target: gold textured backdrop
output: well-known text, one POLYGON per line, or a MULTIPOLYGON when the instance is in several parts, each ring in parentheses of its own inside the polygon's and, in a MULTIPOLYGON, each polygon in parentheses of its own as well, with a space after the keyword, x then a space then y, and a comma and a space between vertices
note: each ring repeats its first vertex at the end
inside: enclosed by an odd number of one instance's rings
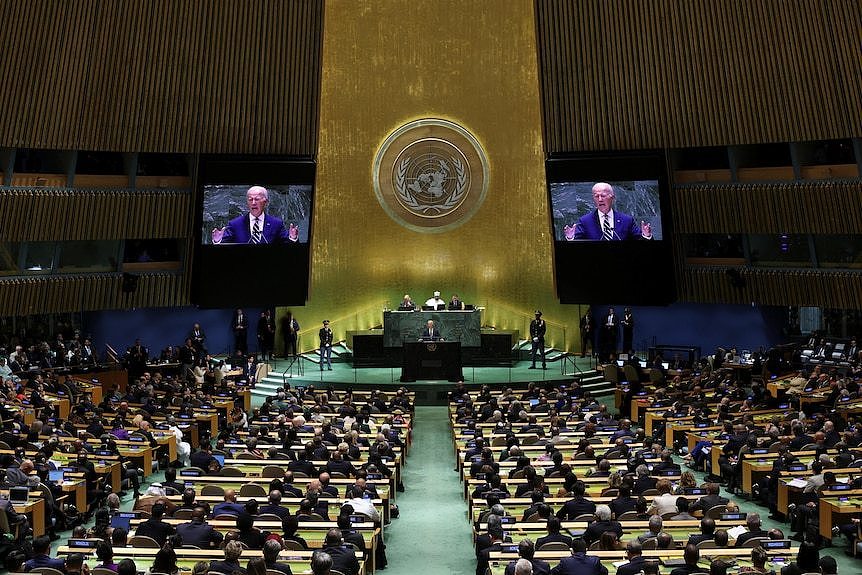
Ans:
POLYGON ((312 275, 308 307, 295 310, 303 329, 302 348, 316 347, 316 332, 323 317, 330 318, 338 339, 348 331, 380 324, 383 304, 395 307, 407 291, 420 303, 438 288, 446 299, 455 291, 468 303, 487 306, 484 322, 502 329, 526 330, 535 308, 541 306, 549 323, 548 344, 575 347, 577 308, 556 303, 551 255, 552 247, 544 173, 540 100, 532 0, 440 0, 432 2, 332 0, 325 4, 318 166, 312 249, 312 275), (374 155, 388 134, 405 123, 426 116, 452 120, 470 130, 485 149, 489 163, 489 188, 485 202, 469 222, 452 231, 427 235, 406 229, 388 217, 375 198, 371 179, 374 155))

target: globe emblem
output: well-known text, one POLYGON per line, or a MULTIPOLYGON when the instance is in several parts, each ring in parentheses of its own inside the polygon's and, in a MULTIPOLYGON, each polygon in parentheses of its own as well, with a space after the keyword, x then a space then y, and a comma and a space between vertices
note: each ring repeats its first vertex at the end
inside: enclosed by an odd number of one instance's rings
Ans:
POLYGON ((488 164, 482 147, 469 131, 451 121, 439 119, 422 119, 403 125, 388 136, 376 154, 374 164, 374 191, 380 204, 393 219, 404 226, 418 232, 441 232, 456 227, 469 220, 483 202, 488 188, 488 164))
POLYGON ((465 200, 470 190, 470 179, 465 157, 451 143, 439 140, 426 141, 422 139, 405 148, 398 157, 393 168, 393 180, 397 192, 396 199, 406 209, 422 217, 438 217, 443 216, 457 209, 465 200))

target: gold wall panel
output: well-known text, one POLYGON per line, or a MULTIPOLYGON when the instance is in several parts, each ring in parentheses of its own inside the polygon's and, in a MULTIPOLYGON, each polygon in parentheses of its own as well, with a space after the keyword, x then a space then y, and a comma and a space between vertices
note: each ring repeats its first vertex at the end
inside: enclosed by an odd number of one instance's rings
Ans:
POLYGON ((438 288, 447 300, 454 291, 469 303, 487 306, 485 322, 501 328, 523 329, 538 306, 554 329, 549 329, 549 344, 574 348, 576 334, 565 326, 577 320, 578 308, 556 303, 551 255, 552 245, 545 178, 533 1, 438 0, 434 2, 333 0, 325 3, 318 165, 312 249, 313 259, 308 307, 296 312, 305 332, 302 347, 315 347, 320 320, 330 318, 338 339, 348 331, 380 324, 383 305, 396 306, 404 292, 423 302, 438 288), (427 117, 448 119, 468 129, 482 145, 489 159, 489 185, 486 199, 471 220, 454 230, 433 234, 410 231, 392 220, 378 203, 372 187, 372 163, 379 146, 393 130, 410 121, 427 117))

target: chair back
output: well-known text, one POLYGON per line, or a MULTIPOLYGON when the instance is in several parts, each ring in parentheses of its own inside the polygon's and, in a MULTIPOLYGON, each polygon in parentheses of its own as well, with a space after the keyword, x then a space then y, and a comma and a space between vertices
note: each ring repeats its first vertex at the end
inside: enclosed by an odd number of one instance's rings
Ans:
POLYGON ((283 542, 283 545, 286 550, 304 550, 304 548, 299 542, 285 539, 283 542))
POLYGON ((190 520, 193 510, 191 509, 181 509, 174 512, 173 517, 175 519, 190 520))
POLYGON ((632 520, 636 520, 638 515, 636 511, 628 511, 623 513, 618 517, 616 519, 617 521, 632 520))
POLYGON ((146 536, 135 535, 129 538, 129 543, 132 547, 139 548, 154 548, 158 549, 162 547, 156 540, 150 537, 146 536))
POLYGON ((657 549, 657 537, 651 537, 642 542, 642 550, 653 550, 657 549))
POLYGON ((237 467, 229 466, 225 466, 220 470, 219 475, 226 477, 242 477, 245 475, 243 471, 237 467))
POLYGON ((283 477, 284 473, 284 469, 280 467, 272 465, 267 465, 262 469, 261 476, 264 478, 279 478, 283 477))
POLYGON ((710 518, 714 520, 720 519, 721 514, 725 513, 727 509, 727 505, 718 505, 710 508, 704 513, 704 517, 710 518))
POLYGON ((264 487, 256 483, 246 483, 241 486, 239 494, 242 497, 253 497, 266 496, 267 492, 264 487))
POLYGON ((208 484, 204 485, 201 491, 201 495, 208 496, 220 496, 224 495, 224 488, 218 485, 208 484))
POLYGON ((697 546, 698 549, 714 549, 718 547, 715 541, 713 540, 705 540, 698 543, 697 546))
POLYGON ((539 551, 565 551, 570 550, 569 546, 565 543, 561 541, 554 541, 550 542, 546 542, 537 549, 539 551))
POLYGON ((740 546, 746 548, 752 548, 760 546, 762 542, 768 540, 768 537, 754 537, 756 538, 751 538, 746 541, 740 546))
POLYGON ((64 575, 62 571, 53 568, 47 567, 39 567, 31 570, 30 573, 37 573, 43 575, 64 575))

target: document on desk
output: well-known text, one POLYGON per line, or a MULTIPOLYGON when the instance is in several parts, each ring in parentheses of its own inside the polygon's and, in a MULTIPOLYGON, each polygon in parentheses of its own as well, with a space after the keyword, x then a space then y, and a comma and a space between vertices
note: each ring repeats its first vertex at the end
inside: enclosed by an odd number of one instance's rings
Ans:
POLYGON ((807 480, 798 478, 794 478, 786 483, 789 487, 804 488, 807 484, 807 480))
POLYGON ((742 525, 728 529, 728 534, 731 538, 736 539, 742 534, 747 532, 748 530, 746 526, 740 526, 742 525))

